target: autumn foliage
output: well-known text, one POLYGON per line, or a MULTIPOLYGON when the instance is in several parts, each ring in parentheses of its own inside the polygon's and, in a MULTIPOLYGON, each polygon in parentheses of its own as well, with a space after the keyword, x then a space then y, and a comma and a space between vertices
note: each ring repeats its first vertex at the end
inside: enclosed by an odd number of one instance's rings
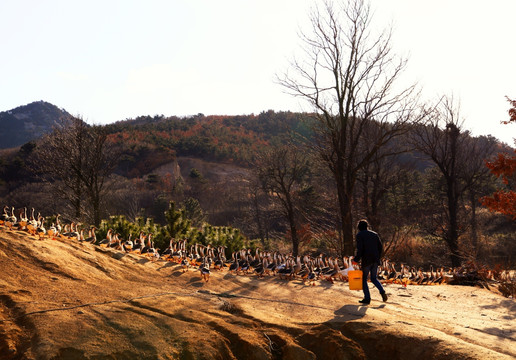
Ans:
POLYGON ((276 137, 286 136, 292 129, 302 133, 300 127, 307 114, 297 114, 289 112, 279 112, 267 111, 257 115, 227 116, 205 116, 201 114, 184 118, 157 116, 153 118, 147 116, 120 122, 106 126, 109 136, 109 140, 113 143, 122 145, 124 152, 121 160, 125 168, 137 168, 130 174, 123 174, 132 177, 139 176, 165 163, 175 156, 195 156, 218 161, 231 162, 243 165, 249 164, 253 156, 259 149, 269 146, 272 139, 276 137), (158 156, 151 156, 158 151, 158 156), (145 166, 139 165, 144 160, 145 166))
POLYGON ((507 99, 511 105, 512 106, 508 112, 510 117, 511 118, 507 121, 503 121, 504 124, 509 124, 507 123, 515 122, 516 124, 516 100, 512 100, 508 98, 507 99))
MULTIPOLYGON (((489 208, 490 210, 499 212, 508 215, 514 220, 516 220, 516 149, 513 154, 499 153, 496 159, 491 162, 487 162, 487 166, 494 175, 501 178, 507 189, 500 189, 491 196, 483 197, 481 200, 483 205, 489 208)), ((516 100, 512 100, 508 99, 512 106, 508 113, 511 118, 503 123, 508 124, 512 122, 516 122, 516 100)))

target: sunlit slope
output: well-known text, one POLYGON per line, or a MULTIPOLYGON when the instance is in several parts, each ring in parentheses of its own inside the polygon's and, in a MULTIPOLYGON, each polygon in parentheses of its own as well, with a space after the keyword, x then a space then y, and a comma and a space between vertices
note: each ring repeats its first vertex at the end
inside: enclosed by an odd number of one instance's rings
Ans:
POLYGON ((477 288, 446 286, 404 288, 398 285, 386 286, 391 299, 386 303, 379 302, 373 291, 373 301, 369 307, 357 306, 362 293, 348 290, 346 283, 319 282, 312 286, 303 284, 301 280, 285 281, 272 276, 260 279, 253 275, 234 275, 226 271, 212 271, 208 283, 202 280, 198 271, 191 269, 184 273, 179 265, 165 261, 151 261, 141 256, 122 253, 67 239, 55 240, 34 238, 25 233, 0 229, 0 359, 313 359, 317 358, 340 359, 433 359, 508 359, 516 355, 514 348, 514 301, 477 288))

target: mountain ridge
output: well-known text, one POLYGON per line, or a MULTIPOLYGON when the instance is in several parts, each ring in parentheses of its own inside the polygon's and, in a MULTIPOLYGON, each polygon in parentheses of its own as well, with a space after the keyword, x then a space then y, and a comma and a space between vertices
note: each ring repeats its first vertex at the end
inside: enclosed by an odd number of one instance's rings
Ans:
POLYGON ((0 128, 2 131, 0 134, 0 149, 13 148, 24 144, 30 141, 35 140, 45 134, 51 132, 56 121, 63 116, 71 116, 68 112, 46 101, 40 100, 5 111, 0 112, 0 128))

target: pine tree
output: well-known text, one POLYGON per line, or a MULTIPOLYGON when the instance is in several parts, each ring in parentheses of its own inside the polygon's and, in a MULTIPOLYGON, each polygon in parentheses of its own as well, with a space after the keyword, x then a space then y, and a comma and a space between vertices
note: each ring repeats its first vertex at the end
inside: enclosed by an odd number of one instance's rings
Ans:
POLYGON ((168 209, 165 213, 166 225, 163 229, 166 231, 166 235, 171 238, 176 238, 183 237, 187 235, 191 226, 191 221, 187 219, 184 208, 176 211, 175 202, 171 201, 168 209))

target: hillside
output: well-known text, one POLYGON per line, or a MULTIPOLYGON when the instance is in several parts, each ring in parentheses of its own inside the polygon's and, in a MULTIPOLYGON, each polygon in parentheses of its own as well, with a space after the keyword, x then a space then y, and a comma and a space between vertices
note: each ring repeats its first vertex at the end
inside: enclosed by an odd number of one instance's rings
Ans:
POLYGON ((0 133, 0 149, 16 147, 41 137, 43 134, 51 132, 54 124, 60 117, 70 115, 65 111, 60 109, 54 105, 43 101, 38 101, 22 106, 16 108, 8 111, 0 112, 0 129, 3 129, 0 133))
POLYGON ((274 142, 281 142, 294 131, 308 137, 310 132, 306 123, 312 115, 304 113, 281 112, 267 111, 257 115, 223 116, 215 115, 209 116, 199 115, 181 118, 173 116, 169 117, 159 116, 152 117, 144 116, 111 124, 105 127, 111 141, 122 145, 133 152, 130 157, 137 163, 139 158, 138 151, 145 150, 166 149, 175 153, 179 156, 192 156, 214 161, 237 163, 246 166, 251 162, 257 150, 267 146, 274 142))
POLYGON ((348 290, 346 283, 317 282, 315 286, 305 285, 299 280, 286 281, 272 276, 261 279, 251 275, 236 276, 225 271, 213 273, 208 283, 202 281, 198 272, 191 269, 183 273, 178 265, 167 261, 150 261, 140 256, 122 253, 71 240, 36 239, 23 232, 9 231, 2 227, 0 231, 0 349, 1 359, 321 359, 510 359, 516 356, 514 319, 516 312, 515 302, 479 288, 444 285, 440 286, 415 286, 385 285, 390 300, 386 303, 378 301, 378 294, 373 292, 373 301, 369 307, 357 306, 362 293, 348 290))

